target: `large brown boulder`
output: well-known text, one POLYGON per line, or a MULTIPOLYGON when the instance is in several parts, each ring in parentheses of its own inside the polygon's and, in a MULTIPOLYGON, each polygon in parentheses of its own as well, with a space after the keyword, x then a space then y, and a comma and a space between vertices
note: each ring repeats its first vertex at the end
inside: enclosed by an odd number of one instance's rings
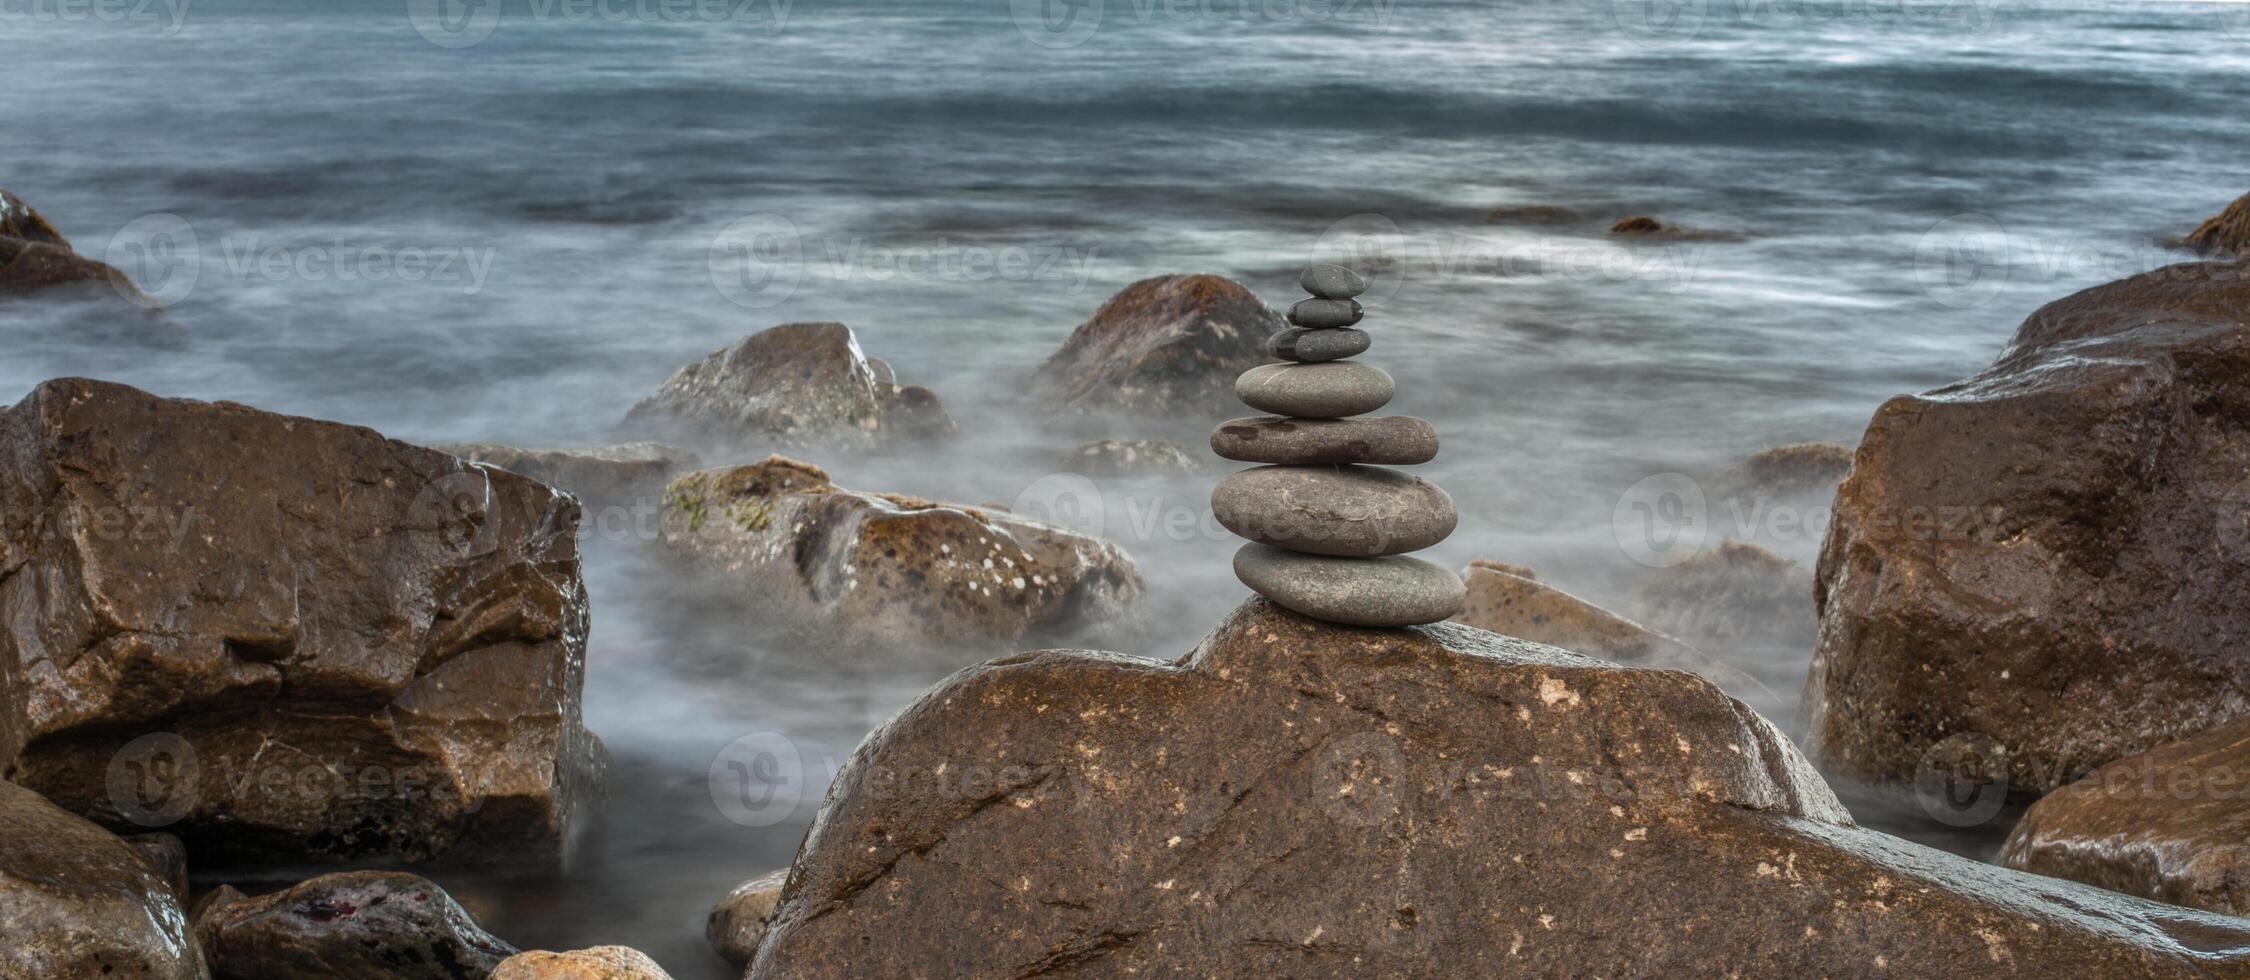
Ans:
POLYGON ((1922 395, 1896 397, 1877 411, 1846 483, 1816 571, 1820 637, 1806 692, 1813 738, 1833 772, 1868 780, 1908 782, 1925 756, 1948 739, 1987 738, 2008 756, 2007 781, 2019 791, 2043 792, 2113 759, 2197 734, 2250 711, 2250 409, 2250 264, 2190 263, 2089 289, 2034 311, 1995 364, 1981 374, 1922 395))
POLYGON ((2205 221, 2188 236, 2187 244, 2196 251, 2209 255, 2240 257, 2250 253, 2250 193, 2232 202, 2218 214, 2205 221))
POLYGON ((0 978, 115 978, 119 980, 200 980, 208 976, 165 868, 152 866, 140 850, 97 826, 12 783, 0 782, 0 978))
POLYGON ((246 897, 227 885, 215 890, 196 906, 193 922, 194 936, 218 980, 461 980, 484 977, 519 950, 484 931, 441 887, 423 878, 406 873, 361 871, 326 874, 262 896, 246 897))
POLYGON ((161 827, 183 838, 198 862, 319 860, 382 856, 411 860, 553 860, 595 782, 600 748, 579 722, 588 608, 575 541, 579 507, 568 497, 520 476, 385 438, 368 429, 264 412, 236 404, 164 399, 118 384, 71 379, 46 382, 0 418, 0 771, 67 807, 117 828, 161 827))
POLYGON ((619 946, 603 946, 588 949, 564 952, 532 951, 521 953, 505 961, 491 975, 491 980, 672 980, 657 963, 639 951, 619 946))
POLYGON ((1624 668, 1456 624, 1376 631, 1327 625, 1252 600, 1179 663, 1058 650, 1000 659, 955 675, 868 738, 839 775, 802 848, 750 977, 932 976, 1864 976, 2250 976, 2250 925, 1983 865, 1856 828, 1828 789, 1779 731, 1705 681, 1683 672, 1624 668))
POLYGON ((1158 276, 1131 284, 1100 307, 1032 377, 1034 399, 1050 407, 1078 411, 1121 411, 1137 414, 1198 416, 1233 405, 1233 382, 1240 373, 1272 360, 1265 342, 1288 324, 1241 283, 1210 274, 1158 276))
POLYGON ((992 510, 836 487, 824 470, 776 455, 754 465, 703 471, 682 477, 668 489, 662 543, 681 565, 750 617, 825 647, 910 649, 966 646, 1130 625, 1145 589, 1136 565, 1120 548, 1067 528, 992 510))
POLYGON ((2110 763, 2032 804, 2009 837, 2002 858, 2010 867, 2085 882, 2114 891, 2236 915, 2250 914, 2250 722, 2238 722, 2184 741, 2110 763))
POLYGON ((936 395, 923 387, 897 385, 888 365, 867 359, 849 326, 831 323, 788 323, 762 331, 678 371, 656 394, 634 406, 619 429, 632 437, 668 439, 729 450, 812 449, 879 450, 905 442, 939 438, 955 430, 936 395))

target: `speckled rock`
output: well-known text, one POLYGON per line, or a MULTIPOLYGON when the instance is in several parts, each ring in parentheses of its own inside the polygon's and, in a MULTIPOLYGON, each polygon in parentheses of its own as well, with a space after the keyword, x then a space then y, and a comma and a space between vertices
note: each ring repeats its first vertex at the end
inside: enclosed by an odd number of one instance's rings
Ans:
POLYGON ((1315 329, 1346 328, 1354 326, 1364 318, 1364 310, 1356 300, 1342 300, 1314 298, 1298 301, 1287 312, 1287 321, 1300 328, 1315 329))
POLYGON ((193 932, 215 975, 223 980, 456 980, 484 977, 518 950, 484 931, 441 887, 423 878, 405 873, 360 871, 325 874, 277 892, 249 898, 224 885, 196 905, 193 932))
POLYGON ((840 647, 909 647, 971 645, 1125 627, 1137 612, 1144 588, 1135 563, 1116 546, 1069 529, 997 511, 836 487, 817 466, 771 456, 758 464, 703 471, 679 478, 667 492, 661 543, 680 565, 738 607, 745 619, 773 625, 809 643, 840 647))
POLYGON ((778 904, 780 892, 788 876, 788 869, 781 869, 749 880, 738 886, 713 909, 707 922, 706 937, 723 959, 737 968, 748 966, 765 934, 767 923, 778 904))
POLYGON ((1350 299, 1363 293, 1368 285, 1364 277, 1349 268, 1335 264, 1319 263, 1308 266, 1300 275, 1299 286, 1316 297, 1331 299, 1350 299))
POLYGON ((578 812, 599 787, 601 750, 579 717, 588 615, 577 547, 580 507, 566 496, 521 476, 388 439, 365 428, 269 413, 239 405, 164 399, 121 385, 67 378, 42 384, 0 422, 0 771, 67 808, 127 833, 159 828, 184 840, 195 865, 397 858, 417 862, 561 862, 578 812))
POLYGON ((1063 462, 1073 471, 1094 477, 1193 476, 1202 474, 1206 467, 1182 445, 1168 441, 1148 439, 1105 439, 1080 445, 1063 462))
POLYGON ((1519 567, 1480 559, 1472 563, 1465 577, 1466 593, 1463 610, 1454 621, 1620 664, 1691 671, 1715 683, 1737 697, 1775 700, 1756 679, 1684 642, 1634 622, 1558 588, 1536 580, 1519 567))
POLYGON ((1275 357, 1288 361, 1311 363, 1338 360, 1362 353, 1370 348, 1372 338, 1367 332, 1351 328, 1311 329, 1294 327, 1275 334, 1269 339, 1268 349, 1275 357))
POLYGON ((9 238, 31 243, 58 246, 68 250, 72 247, 47 219, 16 195, 0 188, 0 238, 9 238))
POLYGON ((678 447, 646 442, 591 449, 530 449, 491 443, 451 444, 434 447, 472 461, 496 466, 573 494, 589 507, 626 508, 644 504, 652 508, 660 503, 663 489, 674 477, 701 467, 697 453, 678 447))
POLYGON ((2197 737, 2114 761, 2045 796, 2029 808, 2008 839, 2001 859, 2010 867, 2099 886, 2112 891, 2236 915, 2250 914, 2250 721, 2232 723, 2197 737))
POLYGON ((1176 275, 1140 280, 1111 297, 1032 377, 1032 399, 1045 408, 1077 412, 1117 411, 1136 414, 1194 416, 1225 404, 1232 380, 1240 372, 1266 361, 1265 340, 1286 326, 1282 318, 1238 282, 1214 275, 1176 275))
POLYGON ((1339 419, 1304 419, 1270 416, 1233 419, 1216 427, 1209 442, 1214 453, 1223 458, 1247 462, 1292 465, 1357 463, 1392 465, 1411 465, 1434 460, 1440 446, 1436 429, 1425 420, 1409 416, 1339 419))
POLYGON ((840 773, 805 841, 750 977, 1186 976, 1483 978, 1572 976, 2241 977, 2250 970, 2250 924, 1971 862, 1858 828, 1787 738, 1707 682, 1684 672, 1629 669, 1455 624, 1380 631, 1337 628, 1253 600, 1178 663, 1064 650, 1012 656, 958 673, 871 735, 840 773))
POLYGON ((670 976, 653 960, 636 950, 619 946, 606 946, 567 952, 531 951, 512 956, 490 975, 490 980, 671 980, 670 976))
POLYGON ((1443 621, 1460 612, 1465 588, 1459 575, 1428 562, 1400 555, 1372 559, 1331 557, 1296 552, 1253 542, 1237 550, 1232 566, 1239 580, 1259 594, 1288 609, 1331 623, 1377 627, 1405 626, 1443 621))
POLYGON ((12 783, 0 782, 0 977, 45 980, 49 978, 115 978, 119 980, 204 980, 209 974, 189 934, 186 916, 162 869, 149 866, 139 850, 97 826, 12 783))
POLYGON ((630 438, 667 440, 732 452, 813 448, 866 451, 941 437, 954 429, 933 392, 880 379, 850 328, 837 322, 784 324, 765 330, 680 370, 652 396, 632 408, 619 430, 630 438))
POLYGON ((1230 474, 1219 482, 1210 501, 1218 523, 1245 539, 1311 554, 1350 557, 1377 557, 1421 550, 1444 540, 1454 530, 1458 517, 1452 499, 1433 483, 1404 473, 1375 466, 1263 466, 1230 474))
POLYGON ((1371 365, 1349 360, 1309 364, 1266 364, 1243 373, 1235 380, 1235 393, 1246 406, 1272 414, 1302 418, 1341 418, 1375 411, 1389 402, 1397 390, 1390 375, 1371 365))
POLYGON ((2250 262, 2175 265, 2077 293, 2033 312, 1994 365, 1978 375, 1923 395, 1896 397, 1877 410, 1837 504, 1815 576, 1821 634, 1806 691, 1814 746, 1836 773, 1874 782, 1911 783, 1928 751, 1956 735, 1978 735, 2006 749, 2009 785, 2034 795, 2100 765, 2250 716, 2250 463, 2250 262))

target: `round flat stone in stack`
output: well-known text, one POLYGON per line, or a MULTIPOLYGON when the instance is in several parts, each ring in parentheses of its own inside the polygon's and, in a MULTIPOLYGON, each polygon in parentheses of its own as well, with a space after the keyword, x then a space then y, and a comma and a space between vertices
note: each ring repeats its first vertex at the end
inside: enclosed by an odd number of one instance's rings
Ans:
POLYGON ((1234 390, 1248 406, 1272 414, 1222 423, 1210 438, 1213 450, 1224 458, 1269 464, 1227 476, 1212 494, 1213 513, 1228 530, 1250 540, 1233 561, 1238 578, 1270 601, 1304 615, 1348 625, 1390 627, 1442 621, 1459 612, 1466 591, 1458 574, 1403 554, 1434 545, 1454 531, 1459 516, 1449 496, 1432 483, 1385 467, 1428 462, 1438 452, 1437 432, 1424 420, 1409 417, 1355 418, 1389 404, 1398 387, 1386 371, 1347 359, 1370 348, 1371 336, 1355 328, 1366 312, 1355 299, 1368 285, 1362 277, 1338 265, 1316 265, 1304 271, 1299 283, 1313 296, 1290 307, 1291 328, 1275 335, 1269 349, 1289 363, 1262 365, 1239 376, 1234 390))
POLYGON ((1244 462, 1292 465, 1364 463, 1390 465, 1414 465, 1435 459, 1439 446, 1438 434, 1429 422, 1409 415, 1374 418, 1319 419, 1266 416, 1235 419, 1222 424, 1212 434, 1209 445, 1219 457, 1244 462))

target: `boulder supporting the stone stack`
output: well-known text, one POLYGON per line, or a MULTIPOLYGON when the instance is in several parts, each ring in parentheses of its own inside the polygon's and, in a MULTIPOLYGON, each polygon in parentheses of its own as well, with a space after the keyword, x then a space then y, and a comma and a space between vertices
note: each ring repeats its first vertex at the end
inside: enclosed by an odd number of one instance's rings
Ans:
POLYGON ((1437 454, 1437 434, 1427 421, 1410 417, 1354 418, 1384 407, 1397 392, 1393 378, 1378 367, 1347 359, 1369 348, 1369 335, 1355 328, 1365 314, 1355 297, 1367 288, 1363 277, 1339 265, 1314 265, 1299 280, 1312 296, 1289 309, 1291 328, 1274 335, 1268 349, 1287 363, 1262 365, 1240 375, 1234 390, 1248 406, 1273 414, 1224 422, 1212 435, 1211 446, 1220 457, 1265 465, 1233 474, 1221 481, 1212 498, 1214 514, 1227 529, 1251 541, 1234 558, 1235 573, 1248 587, 1287 609, 1319 619, 1357 626, 1396 627, 1443 621, 1461 610, 1465 589, 1459 575, 1403 554, 1435 545, 1453 532, 1458 516, 1449 495, 1432 483, 1382 466, 1427 462, 1437 454))

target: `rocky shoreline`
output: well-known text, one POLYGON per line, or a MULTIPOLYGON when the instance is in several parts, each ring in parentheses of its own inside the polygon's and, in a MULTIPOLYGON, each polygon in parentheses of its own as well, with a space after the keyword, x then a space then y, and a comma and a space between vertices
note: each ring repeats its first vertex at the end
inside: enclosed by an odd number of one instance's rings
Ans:
MULTIPOLYGON (((793 861, 712 900, 711 953, 750 977, 1127 975, 1987 975, 2250 976, 2241 833, 2250 816, 2232 777, 2250 741, 2250 605, 2250 260, 2175 265, 2061 299, 2033 314, 1986 372, 1878 407, 1861 444, 1780 446, 1711 481, 1718 498, 1832 502, 1835 518, 1815 568, 1737 540, 1645 575, 1621 613, 1498 559, 1456 572, 1407 557, 1476 519, 1434 485, 1396 470, 1437 456, 1436 427, 1410 416, 1371 418, 1401 386, 1370 364, 1358 273, 1316 266, 1287 315, 1214 274, 1148 278, 1102 304, 1025 383, 1023 401, 1057 418, 1049 460, 1106 479, 1199 479, 1237 460, 1210 500, 1215 521, 1247 541, 1234 566, 1253 597, 1176 660, 1133 656, 1156 583, 1120 544, 1047 515, 839 483, 826 466, 939 455, 961 431, 936 390, 904 382, 843 323, 780 323, 686 366, 618 422, 615 447, 415 446, 352 426, 60 377, 0 414, 0 939, 0 975, 188 978, 666 977, 634 949, 524 950, 489 932, 440 882, 463 870, 568 875, 599 823, 610 759, 581 716, 591 608, 579 548, 588 514, 647 509, 642 557, 682 582, 678 595, 807 659, 880 671, 912 658, 961 668, 859 744, 793 861), (1997 865, 1966 861, 1859 826, 1829 784, 1929 796, 2030 808, 1997 865), (1738 666, 1744 648, 1811 651, 1805 751, 1753 708, 1785 701, 1738 666), (1230 397, 1270 415, 1219 423, 1205 454, 1146 437, 1074 444, 1071 419, 1223 418, 1230 397)), ((18 199, 0 193, 0 287, 19 300, 62 282, 116 284, 18 199)))

